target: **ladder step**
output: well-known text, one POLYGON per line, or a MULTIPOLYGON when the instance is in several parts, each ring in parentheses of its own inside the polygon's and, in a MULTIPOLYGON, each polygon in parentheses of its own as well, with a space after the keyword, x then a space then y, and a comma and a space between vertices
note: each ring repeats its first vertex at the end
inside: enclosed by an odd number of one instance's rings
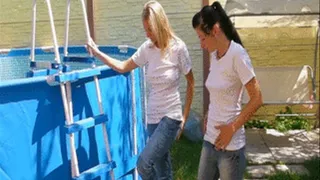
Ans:
POLYGON ((87 63, 92 63, 96 60, 95 59, 94 57, 90 57, 76 56, 65 56, 64 58, 63 56, 63 61, 66 62, 72 62, 87 63))
POLYGON ((55 74, 59 71, 58 70, 52 69, 43 69, 39 70, 31 70, 26 73, 26 77, 33 77, 46 76, 55 74))
POLYGON ((108 118, 106 114, 101 114, 103 115, 100 115, 84 119, 77 121, 70 125, 66 125, 65 128, 67 134, 69 134, 77 132, 82 130, 85 129, 89 128, 102 123, 108 121, 108 118))
POLYGON ((113 161, 110 162, 106 164, 100 164, 85 171, 80 174, 79 177, 72 178, 75 180, 90 180, 95 178, 110 171, 115 168, 116 168, 116 163, 113 161))
POLYGON ((32 61, 31 63, 30 61, 30 66, 31 68, 46 69, 50 69, 51 67, 52 62, 48 61, 32 61))
POLYGON ((90 69, 92 68, 88 69, 86 69, 74 71, 69 72, 65 73, 55 76, 55 81, 61 83, 67 82, 70 81, 74 81, 85 78, 96 76, 101 74, 101 71, 97 68, 90 69))

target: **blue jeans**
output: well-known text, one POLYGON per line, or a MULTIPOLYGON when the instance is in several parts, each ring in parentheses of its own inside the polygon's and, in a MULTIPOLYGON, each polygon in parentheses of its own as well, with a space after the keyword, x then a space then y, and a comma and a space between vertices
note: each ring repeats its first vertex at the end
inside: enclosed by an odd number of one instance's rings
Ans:
POLYGON ((198 173, 198 180, 218 180, 219 178, 222 180, 242 180, 243 178, 246 166, 245 149, 244 147, 238 150, 234 151, 230 151, 216 150, 214 145, 204 140, 201 154, 198 173))
POLYGON ((148 129, 149 139, 145 147, 138 158, 137 167, 139 174, 143 180, 173 180, 171 160, 169 150, 175 139, 177 133, 180 127, 181 121, 178 121, 165 116, 161 120, 158 124, 149 124, 148 129))

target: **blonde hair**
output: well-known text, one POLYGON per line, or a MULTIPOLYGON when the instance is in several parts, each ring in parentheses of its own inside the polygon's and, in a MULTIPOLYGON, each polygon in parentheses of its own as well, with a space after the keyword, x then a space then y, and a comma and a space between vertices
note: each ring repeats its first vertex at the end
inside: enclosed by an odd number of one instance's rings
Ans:
POLYGON ((161 4, 154 0, 150 0, 152 1, 147 2, 144 6, 142 14, 142 19, 148 21, 149 24, 152 32, 155 37, 158 48, 162 50, 161 51, 163 54, 164 52, 169 45, 171 39, 176 37, 169 23, 169 21, 165 12, 161 4))

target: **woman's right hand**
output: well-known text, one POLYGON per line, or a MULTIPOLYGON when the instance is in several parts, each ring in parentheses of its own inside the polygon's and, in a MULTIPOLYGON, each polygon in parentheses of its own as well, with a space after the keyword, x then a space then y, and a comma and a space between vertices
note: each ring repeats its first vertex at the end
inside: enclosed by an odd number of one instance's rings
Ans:
POLYGON ((98 55, 100 51, 95 43, 91 38, 90 40, 87 44, 87 48, 88 52, 94 56, 97 56, 98 55))

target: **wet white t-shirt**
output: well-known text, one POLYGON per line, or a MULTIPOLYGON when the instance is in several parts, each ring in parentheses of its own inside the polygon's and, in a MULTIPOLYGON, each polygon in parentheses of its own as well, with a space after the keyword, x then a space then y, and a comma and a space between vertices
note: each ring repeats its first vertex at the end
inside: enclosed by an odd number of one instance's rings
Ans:
POLYGON ((145 41, 138 49, 132 57, 133 61, 140 67, 146 65, 146 80, 148 89, 147 102, 147 116, 149 124, 154 124, 159 123, 161 119, 165 116, 178 120, 182 121, 182 111, 180 95, 179 90, 179 83, 180 75, 182 74, 186 75, 191 69, 191 60, 187 48, 185 44, 182 40, 178 39, 172 39, 169 46, 168 50, 161 56, 161 50, 153 45, 153 43, 149 40, 145 41))
MULTIPOLYGON (((222 58, 218 60, 217 57, 216 51, 211 54, 210 72, 205 84, 210 94, 210 100, 208 116, 207 129, 204 140, 214 143, 220 131, 214 127, 218 125, 228 124, 237 118, 241 111, 241 100, 245 84, 249 82, 255 75, 250 58, 244 48, 239 44, 231 41, 230 47, 222 58)), ((226 148, 228 150, 237 150, 241 148, 245 145, 245 132, 244 127, 241 127, 234 135, 230 143, 226 148)))

